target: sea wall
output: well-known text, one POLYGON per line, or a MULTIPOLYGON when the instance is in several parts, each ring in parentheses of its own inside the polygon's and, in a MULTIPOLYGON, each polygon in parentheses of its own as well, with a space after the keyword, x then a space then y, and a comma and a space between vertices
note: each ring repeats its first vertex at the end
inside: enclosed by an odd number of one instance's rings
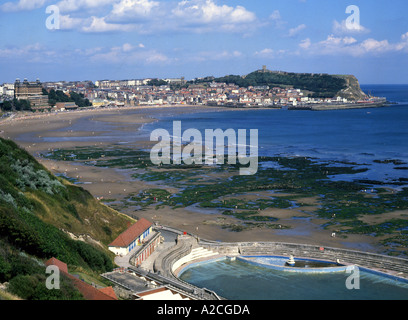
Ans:
POLYGON ((330 105, 326 105, 322 104, 322 105, 318 104, 311 107, 312 112, 313 111, 320 111, 335 110, 352 109, 373 108, 383 107, 388 106, 383 102, 379 103, 352 103, 348 104, 330 105))
POLYGON ((320 111, 338 110, 353 109, 374 108, 384 107, 388 106, 388 104, 384 102, 379 102, 377 103, 357 103, 335 104, 320 104, 306 105, 294 106, 288 107, 288 110, 299 110, 320 111))

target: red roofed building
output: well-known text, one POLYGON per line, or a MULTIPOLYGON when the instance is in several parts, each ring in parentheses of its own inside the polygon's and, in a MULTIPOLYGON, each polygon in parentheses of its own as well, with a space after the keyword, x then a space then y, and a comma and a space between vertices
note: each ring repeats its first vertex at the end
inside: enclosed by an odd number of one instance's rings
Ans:
POLYGON ((107 287, 99 289, 99 291, 100 291, 109 296, 115 299, 116 301, 117 299, 117 297, 112 287, 110 286, 108 287, 107 287))
POLYGON ((58 267, 60 272, 67 274, 68 274, 68 269, 67 264, 53 257, 47 261, 45 263, 46 266, 53 265, 58 267))
POLYGON ((126 255, 134 248, 138 245, 142 244, 144 239, 152 232, 152 223, 144 218, 140 219, 126 230, 119 235, 112 243, 108 245, 109 250, 113 252, 117 255, 126 255))
POLYGON ((53 265, 58 267, 59 271, 71 280, 76 288, 78 289, 86 300, 118 300, 114 291, 112 287, 109 287, 98 289, 68 273, 67 264, 55 258, 52 258, 45 262, 46 267, 47 266, 53 265))

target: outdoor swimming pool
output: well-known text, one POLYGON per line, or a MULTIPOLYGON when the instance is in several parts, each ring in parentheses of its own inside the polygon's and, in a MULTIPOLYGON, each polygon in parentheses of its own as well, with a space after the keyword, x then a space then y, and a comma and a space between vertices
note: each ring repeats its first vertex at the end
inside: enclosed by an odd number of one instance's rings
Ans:
POLYGON ((359 270, 358 284, 356 278, 351 282, 359 285, 359 289, 348 289, 346 283, 348 278, 357 274, 344 272, 320 273, 309 273, 287 272, 263 267, 238 260, 219 259, 191 265, 183 270, 179 276, 183 280, 200 287, 204 287, 214 291, 221 296, 233 300, 404 300, 408 299, 408 283, 398 281, 394 278, 385 277, 362 269, 359 270))

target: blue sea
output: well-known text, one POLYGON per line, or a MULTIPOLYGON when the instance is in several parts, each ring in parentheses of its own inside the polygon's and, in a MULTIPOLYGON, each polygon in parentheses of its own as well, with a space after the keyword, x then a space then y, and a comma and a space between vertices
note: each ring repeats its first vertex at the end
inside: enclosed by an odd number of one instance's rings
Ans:
POLYGON ((282 109, 262 109, 221 111, 194 113, 188 113, 174 116, 162 113, 158 117, 160 121, 146 125, 143 129, 144 133, 148 134, 155 129, 162 128, 172 133, 173 120, 181 121, 182 131, 191 128, 199 129, 204 137, 204 129, 247 129, 247 142, 249 146, 249 129, 258 129, 258 155, 275 156, 304 156, 316 159, 316 161, 335 161, 345 163, 352 163, 357 168, 361 167, 370 169, 353 177, 339 176, 332 178, 345 180, 352 179, 367 179, 381 181, 385 183, 390 182, 391 187, 402 188, 392 183, 399 179, 408 177, 408 170, 400 170, 408 165, 408 85, 361 85, 363 91, 374 96, 386 97, 388 101, 395 103, 388 107, 323 111, 288 110, 282 109), (384 160, 393 160, 393 162, 384 163, 384 160))

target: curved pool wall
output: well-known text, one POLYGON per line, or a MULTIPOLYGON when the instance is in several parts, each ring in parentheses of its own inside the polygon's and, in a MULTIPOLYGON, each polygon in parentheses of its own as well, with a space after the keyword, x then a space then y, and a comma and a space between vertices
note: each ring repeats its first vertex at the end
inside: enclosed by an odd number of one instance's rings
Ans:
MULTIPOLYGON (((253 265, 276 270, 281 271, 295 272, 304 273, 320 273, 341 272, 345 272, 348 266, 344 265, 341 265, 337 267, 308 268, 286 267, 282 264, 290 257, 276 256, 240 256, 232 257, 228 256, 218 257, 219 258, 208 259, 203 261, 191 262, 186 264, 181 268, 177 270, 177 274, 174 276, 180 277, 182 273, 189 269, 206 264, 224 260, 236 260, 244 262, 253 265), (281 260, 282 265, 264 263, 257 261, 251 260, 248 258, 273 258, 281 260)), ((332 262, 322 260, 310 259, 296 258, 295 261, 310 261, 331 264, 332 262)))
POLYGON ((314 262, 329 265, 326 267, 313 268, 303 267, 298 267, 284 266, 289 257, 277 256, 237 256, 236 260, 242 261, 254 265, 286 272, 312 273, 322 273, 343 272, 347 271, 351 265, 344 265, 340 264, 339 266, 328 266, 333 264, 333 262, 329 261, 313 259, 299 258, 295 258, 295 261, 314 262))
POLYGON ((200 240, 199 245, 210 250, 229 256, 282 256, 284 257, 292 255, 295 259, 298 258, 312 259, 335 262, 339 260, 341 265, 356 265, 360 268, 365 268, 368 270, 377 271, 383 274, 387 274, 401 278, 408 279, 408 259, 398 257, 388 256, 376 253, 339 248, 318 246, 318 245, 288 243, 278 242, 243 242, 229 243, 204 240, 200 240))
MULTIPOLYGON (((338 267, 310 268, 301 268, 287 267, 276 265, 261 263, 254 261, 248 260, 248 258, 279 258, 286 261, 289 257, 277 256, 261 256, 224 256, 195 262, 191 262, 186 264, 182 267, 178 269, 175 275, 178 278, 186 271, 191 268, 197 267, 202 265, 224 260, 236 260, 247 263, 251 265, 272 269, 280 271, 285 271, 301 273, 331 273, 346 272, 348 267, 353 266, 358 268, 358 269, 381 277, 388 278, 395 281, 403 283, 408 284, 408 279, 387 273, 360 266, 352 265, 341 265, 338 267)), ((331 263, 330 261, 313 259, 299 258, 295 258, 295 260, 312 261, 324 263, 331 263)))
POLYGON ((187 263, 182 267, 177 270, 178 271, 173 274, 178 278, 182 275, 182 273, 191 268, 192 268, 206 264, 229 259, 231 258, 227 256, 221 256, 223 257, 212 258, 200 261, 195 262, 191 262, 187 263))

